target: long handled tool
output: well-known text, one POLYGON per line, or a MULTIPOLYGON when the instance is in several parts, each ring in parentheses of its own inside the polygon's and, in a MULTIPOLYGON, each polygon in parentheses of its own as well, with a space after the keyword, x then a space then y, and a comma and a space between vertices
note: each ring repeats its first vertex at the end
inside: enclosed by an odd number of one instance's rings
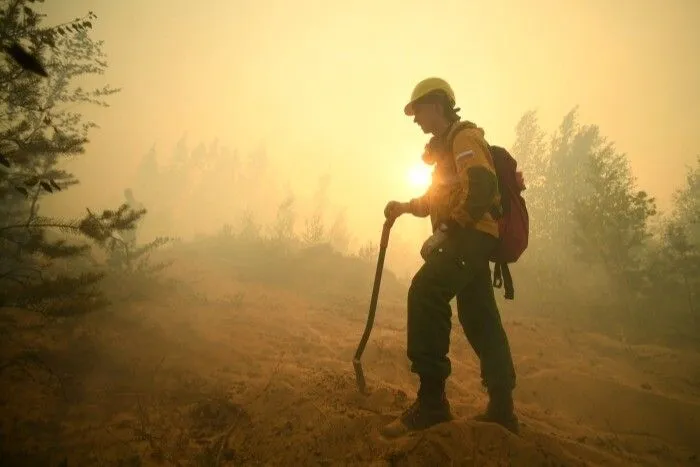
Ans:
POLYGON ((366 385, 361 362, 361 357, 366 345, 372 329, 376 310, 384 263, 386 251, 388 244, 389 234, 395 220, 395 218, 387 218, 384 223, 379 248, 378 257, 373 288, 370 304, 368 316, 364 332, 354 356, 353 363, 358 388, 361 393, 366 393, 366 385))

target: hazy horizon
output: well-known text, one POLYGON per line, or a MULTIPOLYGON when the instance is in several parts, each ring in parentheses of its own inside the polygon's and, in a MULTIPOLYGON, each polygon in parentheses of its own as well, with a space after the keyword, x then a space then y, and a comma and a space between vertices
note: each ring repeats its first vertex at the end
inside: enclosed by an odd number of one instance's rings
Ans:
POLYGON ((65 213, 84 213, 85 198, 96 208, 119 202, 143 155, 155 144, 159 158, 169 157, 177 141, 186 133, 190 146, 216 141, 243 154, 265 146, 273 170, 289 179, 291 187, 300 197, 310 197, 321 174, 331 174, 330 198, 336 206, 347 206, 350 229, 360 235, 375 235, 385 201, 412 197, 422 190, 406 182, 427 138, 401 111, 415 83, 428 75, 442 76, 454 86, 463 117, 483 126, 491 143, 511 146, 515 126, 524 111, 535 108, 546 131, 554 131, 567 111, 579 105, 580 123, 600 125, 601 132, 627 154, 639 186, 656 197, 662 210, 667 208, 673 191, 683 184, 687 167, 700 152, 700 138, 693 125, 700 121, 700 31, 693 27, 700 14, 700 2, 684 1, 667 2, 539 1, 526 3, 504 0, 485 3, 441 1, 428 8, 424 3, 391 1, 372 5, 364 0, 342 6, 319 1, 215 2, 208 6, 182 1, 140 3, 74 0, 44 4, 48 24, 59 23, 94 11, 94 37, 103 40, 110 68, 92 81, 123 89, 109 100, 111 107, 80 109, 102 127, 93 132, 85 154, 69 165, 82 183, 46 204, 65 213), (373 190, 357 190, 360 180, 366 180, 373 190))

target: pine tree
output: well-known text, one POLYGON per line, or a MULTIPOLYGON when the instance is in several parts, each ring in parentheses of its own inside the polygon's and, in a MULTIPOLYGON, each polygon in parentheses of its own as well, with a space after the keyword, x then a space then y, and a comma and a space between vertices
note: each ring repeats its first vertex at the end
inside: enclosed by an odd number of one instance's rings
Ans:
POLYGON ((68 23, 49 27, 43 25, 44 16, 37 13, 32 6, 36 1, 15 0, 4 3, 0 11, 0 42, 10 58, 0 63, 0 93, 3 111, 0 115, 0 200, 0 306, 11 306, 31 309, 50 315, 76 314, 94 309, 104 302, 95 288, 104 273, 86 269, 69 275, 53 267, 57 261, 79 258, 89 249, 89 244, 67 241, 65 233, 102 245, 117 232, 129 230, 144 213, 131 210, 126 206, 98 213, 88 212, 82 219, 68 220, 51 218, 41 214, 41 201, 47 196, 75 185, 79 181, 72 175, 59 167, 63 160, 84 153, 89 131, 97 126, 71 109, 77 104, 107 105, 105 98, 119 91, 108 86, 90 91, 72 86, 77 78, 102 73, 107 67, 100 43, 93 40, 89 34, 96 16, 91 13, 68 23))
POLYGON ((337 215, 329 231, 329 239, 332 246, 335 250, 341 253, 346 253, 350 242, 350 236, 347 223, 346 210, 343 208, 337 215))
POLYGON ((272 229, 272 239, 280 244, 288 246, 294 237, 294 228, 296 219, 295 204, 295 198, 291 191, 278 207, 276 217, 272 229))
POLYGON ((319 244, 323 242, 326 236, 326 231, 324 223, 324 216, 328 203, 328 193, 331 179, 329 174, 323 174, 319 179, 318 186, 313 197, 313 210, 311 215, 305 221, 305 229, 302 235, 302 239, 306 244, 311 245, 319 244))

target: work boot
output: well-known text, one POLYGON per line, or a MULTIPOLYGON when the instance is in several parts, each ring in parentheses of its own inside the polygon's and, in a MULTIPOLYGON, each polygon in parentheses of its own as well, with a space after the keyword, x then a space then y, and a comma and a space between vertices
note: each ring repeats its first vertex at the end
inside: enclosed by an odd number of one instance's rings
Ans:
POLYGON ((473 420, 475 421, 499 424, 514 434, 519 434, 519 422, 517 416, 514 411, 514 406, 511 391, 489 391, 489 400, 487 408, 485 412, 474 417, 473 420))
POLYGON ((451 420, 452 416, 450 410, 450 406, 444 390, 445 381, 432 381, 421 378, 421 385, 419 389, 416 401, 407 409, 397 419, 383 427, 380 431, 383 436, 390 438, 402 436, 410 432, 423 430, 437 424, 451 420))

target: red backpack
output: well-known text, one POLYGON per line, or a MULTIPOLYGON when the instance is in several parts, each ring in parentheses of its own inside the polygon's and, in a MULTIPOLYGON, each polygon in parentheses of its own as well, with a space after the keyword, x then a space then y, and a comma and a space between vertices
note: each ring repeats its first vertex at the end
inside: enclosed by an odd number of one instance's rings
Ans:
POLYGON ((497 288, 504 286, 506 299, 514 299, 514 289, 511 275, 508 264, 516 262, 528 246, 529 232, 529 216, 525 201, 521 194, 525 189, 522 173, 517 170, 517 162, 506 149, 502 147, 489 145, 489 149, 492 156, 498 180, 501 199, 502 216, 498 218, 499 230, 499 243, 490 260, 495 263, 494 271, 493 286, 497 288))

